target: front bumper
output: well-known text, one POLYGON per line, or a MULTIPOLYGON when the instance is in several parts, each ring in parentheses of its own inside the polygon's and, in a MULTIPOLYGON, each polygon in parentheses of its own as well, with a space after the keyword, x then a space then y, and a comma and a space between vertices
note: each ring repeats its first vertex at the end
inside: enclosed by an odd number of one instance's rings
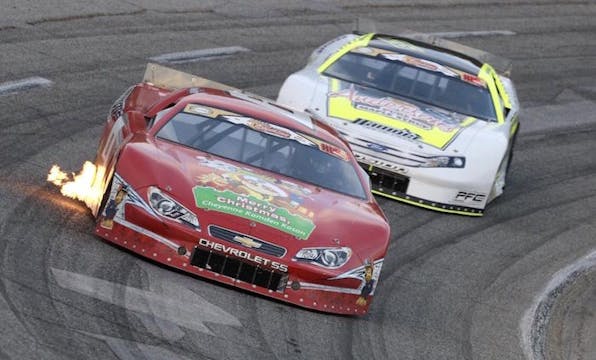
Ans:
POLYGON ((105 229, 98 223, 96 230, 97 235, 113 243, 154 261, 209 279, 279 300, 303 307, 325 312, 350 315, 363 315, 367 312, 373 296, 371 294, 363 298, 361 289, 329 285, 329 282, 323 283, 315 283, 303 280, 310 277, 304 270, 294 266, 289 267, 288 272, 284 273, 249 263, 240 259, 228 256, 217 251, 196 245, 188 250, 184 244, 161 237, 126 221, 115 220, 111 229, 105 229))
MULTIPOLYGON (((369 176, 371 181, 371 189, 373 193, 379 195, 420 207, 442 212, 472 216, 483 216, 488 194, 474 190, 469 186, 462 186, 461 188, 451 187, 447 185, 448 181, 444 183, 429 181, 421 177, 409 176, 393 172, 370 164, 359 163, 369 176)), ((427 171, 433 169, 423 169, 427 171)))
POLYGON ((347 264, 339 271, 322 268, 312 264, 291 260, 292 255, 280 250, 280 246, 262 241, 257 251, 249 240, 248 247, 228 241, 229 234, 222 230, 224 225, 214 225, 217 214, 213 211, 213 219, 200 218, 202 228, 194 229, 176 224, 167 223, 155 214, 139 195, 129 187, 126 194, 113 190, 122 186, 122 178, 116 177, 108 204, 118 197, 118 206, 111 206, 109 211, 104 210, 97 220, 95 234, 113 243, 154 261, 212 280, 314 310, 339 314, 362 315, 368 312, 384 259, 377 259, 374 263, 358 264, 351 268, 347 264))

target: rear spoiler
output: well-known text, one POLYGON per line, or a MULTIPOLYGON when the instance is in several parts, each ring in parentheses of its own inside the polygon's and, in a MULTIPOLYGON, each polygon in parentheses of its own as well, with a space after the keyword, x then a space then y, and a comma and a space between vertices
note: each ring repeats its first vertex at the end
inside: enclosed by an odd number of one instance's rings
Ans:
POLYGON ((226 91, 237 89, 227 85, 226 85, 204 78, 153 63, 148 63, 145 72, 143 79, 143 82, 150 83, 156 86, 170 90, 177 90, 185 88, 200 87, 206 87, 218 89, 226 91))
POLYGON ((468 60, 480 67, 485 63, 490 64, 497 72, 506 76, 510 76, 512 65, 511 60, 491 54, 485 51, 473 48, 453 41, 447 40, 431 34, 422 33, 406 29, 396 31, 392 31, 384 27, 389 33, 394 33, 398 35, 388 35, 384 33, 383 28, 379 29, 378 25, 373 20, 358 18, 355 23, 353 33, 362 35, 368 33, 376 33, 373 38, 386 37, 405 40, 419 46, 450 53, 454 55, 468 60))
POLYGON ((148 63, 143 78, 143 82, 172 91, 183 89, 205 87, 231 92, 234 97, 254 103, 256 103, 273 111, 283 111, 285 116, 290 117, 303 125, 313 129, 313 125, 310 117, 312 114, 307 115, 300 112, 287 109, 271 100, 261 96, 254 94, 223 84, 204 78, 153 63, 148 63))

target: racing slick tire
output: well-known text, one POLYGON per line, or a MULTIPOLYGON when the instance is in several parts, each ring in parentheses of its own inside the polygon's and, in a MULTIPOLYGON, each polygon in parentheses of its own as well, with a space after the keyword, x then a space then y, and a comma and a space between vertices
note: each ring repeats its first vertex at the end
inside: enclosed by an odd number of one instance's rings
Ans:
POLYGON ((508 178, 510 168, 513 157, 514 147, 519 130, 519 126, 512 137, 511 141, 507 150, 502 160, 496 173, 491 192, 489 199, 490 202, 502 194, 506 186, 508 178))

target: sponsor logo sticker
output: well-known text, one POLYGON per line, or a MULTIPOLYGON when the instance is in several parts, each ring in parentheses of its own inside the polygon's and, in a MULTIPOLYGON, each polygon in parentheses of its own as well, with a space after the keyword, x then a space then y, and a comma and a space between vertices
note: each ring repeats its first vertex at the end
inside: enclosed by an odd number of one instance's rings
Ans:
POLYGON ((262 244, 250 238, 246 237, 238 236, 236 236, 232 239, 236 242, 237 242, 242 245, 249 248, 254 248, 259 249, 262 245, 262 244))
POLYGON ((259 264, 260 265, 268 266, 276 270, 284 272, 288 271, 287 265, 268 259, 258 255, 254 255, 246 251, 227 246, 219 243, 210 241, 206 239, 201 238, 199 241, 199 245, 206 247, 210 249, 218 251, 259 264))
POLYGON ((374 143, 367 143, 366 146, 370 149, 377 152, 384 152, 389 149, 388 148, 382 145, 374 143))
POLYGON ((485 201, 487 195, 482 193, 469 192, 463 191, 459 191, 455 197, 455 201, 462 202, 474 202, 479 203, 485 201))
POLYGON ((308 218, 290 213, 287 209, 278 207, 267 201, 259 199, 253 196, 239 194, 229 190, 220 191, 211 187, 201 186, 194 186, 193 193, 195 198, 196 206, 203 209, 213 210, 248 219, 274 228, 294 236, 299 239, 306 240, 310 235, 315 227, 314 223, 308 218))

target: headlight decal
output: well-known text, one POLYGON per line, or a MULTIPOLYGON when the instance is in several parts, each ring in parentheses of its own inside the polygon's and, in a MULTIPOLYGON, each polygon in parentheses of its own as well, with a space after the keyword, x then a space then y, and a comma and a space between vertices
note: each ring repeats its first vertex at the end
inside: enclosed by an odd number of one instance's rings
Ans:
POLYGON ((155 211, 145 203, 145 202, 136 192, 118 173, 114 173, 108 199, 104 207, 100 216, 101 220, 100 225, 107 229, 111 229, 114 221, 117 219, 125 219, 125 204, 130 204, 141 208, 156 217, 155 211))
POLYGON ((352 253, 351 249, 346 247, 338 247, 330 248, 320 247, 314 248, 303 248, 294 256, 294 260, 299 261, 305 261, 325 268, 334 269, 341 267, 348 261, 352 253))
POLYGON ((421 163, 420 167, 428 167, 457 168, 465 168, 465 157, 459 156, 432 156, 425 158, 423 163, 421 163))
POLYGON ((197 216, 172 198, 156 187, 149 187, 148 194, 149 204, 156 213, 167 218, 192 227, 196 229, 200 229, 200 225, 197 216))
MULTIPOLYGON (((103 229, 112 230, 115 222, 122 226, 142 234, 155 240, 176 251, 180 251, 181 245, 167 239, 140 226, 126 220, 125 215, 125 204, 133 205, 142 209, 153 216, 159 218, 156 213, 118 173, 114 173, 110 190, 107 202, 104 206, 99 218, 99 224, 103 229)), ((190 255, 185 254, 186 258, 190 255)))
POLYGON ((392 170, 403 172, 408 170, 403 167, 422 168, 465 168, 466 164, 466 160, 465 156, 442 155, 431 155, 405 151, 386 145, 372 143, 368 140, 363 138, 344 135, 351 145, 357 160, 364 163, 392 170), (381 145, 385 151, 378 151, 381 145))

